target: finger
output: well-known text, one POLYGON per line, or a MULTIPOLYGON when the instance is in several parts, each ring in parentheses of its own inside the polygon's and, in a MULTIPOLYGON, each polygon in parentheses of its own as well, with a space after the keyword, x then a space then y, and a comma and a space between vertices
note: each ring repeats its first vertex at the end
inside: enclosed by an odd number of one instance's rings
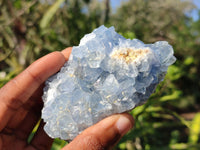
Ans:
POLYGON ((29 145, 28 148, 33 148, 39 150, 46 150, 50 149, 53 142, 53 139, 52 139, 47 135, 43 129, 44 123, 45 122, 41 121, 40 125, 37 131, 29 145))
POLYGON ((31 120, 37 118, 38 121, 39 119, 41 114, 41 110, 43 106, 43 102, 42 102, 41 98, 43 91, 43 83, 34 93, 25 104, 22 105, 10 119, 7 124, 6 128, 12 129, 12 130, 16 129, 17 130, 26 124, 25 120, 29 119, 28 123, 35 123, 35 121, 32 122, 31 120))
POLYGON ((134 121, 131 115, 130 115, 126 113, 122 114, 117 114, 109 117, 92 126, 88 128, 84 131, 78 136, 69 144, 62 149, 63 150, 72 150, 77 149, 86 150, 90 149, 91 150, 110 149, 120 140, 122 136, 126 133, 133 127, 134 121))
POLYGON ((30 110, 24 119, 20 122, 18 124, 16 123, 17 126, 14 131, 16 137, 20 139, 26 140, 28 138, 32 131, 35 126, 39 120, 41 115, 41 110, 43 105, 42 105, 38 103, 34 105, 30 110))
POLYGON ((21 73, 18 76, 13 79, 1 89, 1 99, 2 97, 1 103, 5 103, 6 104, 10 107, 14 109, 16 109, 24 103, 47 78, 58 71, 64 63, 65 61, 64 56, 59 52, 54 52, 36 61, 21 73), (18 100, 15 99, 17 98, 18 100))
POLYGON ((14 135, 15 133, 16 138, 23 140, 27 140, 32 131, 39 120, 41 118, 39 117, 34 114, 30 112, 29 112, 21 124, 14 130, 14 135))
MULTIPOLYGON (((25 130, 26 132, 22 132, 23 133, 28 133, 33 130, 31 129, 33 128, 27 128, 23 122, 23 125, 20 124, 24 119, 26 117, 25 121, 26 120, 28 120, 28 122, 26 123, 31 124, 37 122, 40 116, 37 115, 41 113, 39 113, 36 111, 34 111, 39 109, 37 108, 42 108, 41 106, 43 105, 41 99, 41 97, 43 93, 43 89, 44 85, 42 84, 29 99, 22 107, 19 108, 17 112, 8 123, 8 124, 7 128, 12 129, 18 128, 16 127, 18 126, 20 127, 16 130, 19 131, 21 133, 21 129, 23 131, 25 130), (37 120, 35 119, 36 117, 33 117, 33 119, 31 119, 33 115, 36 116, 37 116, 37 120), (29 110, 33 112, 29 112, 28 117, 27 114, 29 110), (26 127, 25 128, 25 129, 22 128, 26 127), (34 106, 35 105, 37 106, 34 106), (35 108, 32 108, 33 107, 35 108)), ((68 47, 70 48, 67 48, 60 52, 64 55, 64 56, 66 60, 67 61, 72 49, 72 47, 68 47)), ((26 135, 25 136, 26 138, 26 135)))
POLYGON ((61 52, 64 56, 67 62, 69 58, 72 50, 72 47, 69 47, 61 51, 61 52))
POLYGON ((0 118, 2 121, 0 125, 0 132, 2 129, 7 123, 11 116, 15 113, 18 108, 22 106, 35 91, 46 79, 55 73, 63 66, 65 62, 65 58, 62 53, 58 52, 54 52, 48 55, 47 55, 40 59, 36 61, 31 65, 24 71, 19 75, 6 84, 5 86, 1 88, 0 93, 0 118))

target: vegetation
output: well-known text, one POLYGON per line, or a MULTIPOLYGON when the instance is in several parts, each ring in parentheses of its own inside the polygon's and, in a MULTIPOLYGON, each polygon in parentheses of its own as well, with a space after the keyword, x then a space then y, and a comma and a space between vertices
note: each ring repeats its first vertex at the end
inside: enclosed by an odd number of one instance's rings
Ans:
MULTIPOLYGON (((166 78, 157 88, 156 93, 152 95, 146 104, 138 107, 130 112, 135 118, 135 126, 119 143, 115 149, 127 150, 154 149, 190 149, 195 150, 200 149, 200 74, 200 17, 196 22, 186 14, 196 7, 190 1, 184 0, 167 0, 163 1, 151 0, 128 0, 121 5, 116 11, 111 8, 109 0, 103 0, 99 1, 95 0, 49 0, 42 3, 44 1, 30 0, 0 0, 0 87, 18 74, 35 60, 40 57, 56 50, 61 50, 68 46, 78 45, 80 40, 83 36, 102 24, 109 26, 114 25, 117 31, 127 38, 137 38, 147 43, 151 43, 160 40, 165 40, 173 45, 177 59, 176 63, 169 68, 166 78)), ((52 150, 58 150, 67 143, 56 138, 52 150)))

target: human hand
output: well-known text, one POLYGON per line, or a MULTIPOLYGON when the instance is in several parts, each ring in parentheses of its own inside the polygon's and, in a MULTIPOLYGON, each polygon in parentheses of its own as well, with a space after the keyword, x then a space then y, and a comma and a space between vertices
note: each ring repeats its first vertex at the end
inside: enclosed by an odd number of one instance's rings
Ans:
MULTIPOLYGON (((34 127, 40 119, 41 115, 41 111, 43 104, 41 97, 43 92, 44 81, 48 79, 52 75, 56 73, 64 64, 68 59, 72 48, 68 48, 60 52, 54 52, 47 55, 36 61, 16 77, 9 82, 3 87, 0 90, 0 150, 46 150, 50 149, 53 141, 44 131, 43 128, 44 123, 41 121, 38 129, 36 133, 30 143, 27 142, 28 138, 32 131, 34 127)), ((63 148, 63 150, 95 150, 108 149, 112 148, 127 131, 132 128, 134 122, 132 117, 128 114, 124 113, 125 114, 118 114, 108 117, 96 124, 88 128, 79 135, 73 141, 63 148)))

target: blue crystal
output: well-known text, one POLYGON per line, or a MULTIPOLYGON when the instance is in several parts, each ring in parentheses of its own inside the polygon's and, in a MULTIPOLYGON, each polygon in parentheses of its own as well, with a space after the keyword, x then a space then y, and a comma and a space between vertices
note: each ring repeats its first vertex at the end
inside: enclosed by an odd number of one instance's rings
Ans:
POLYGON ((43 95, 44 107, 42 111, 42 117, 46 123, 44 128, 48 135, 54 138, 59 138, 67 140, 71 140, 84 130, 86 128, 96 123, 107 116, 117 113, 121 113, 132 109, 136 106, 144 103, 154 91, 158 83, 164 79, 168 66, 174 63, 176 59, 173 55, 173 48, 165 41, 159 41, 153 44, 145 44, 141 41, 137 39, 130 40, 123 37, 115 32, 114 27, 107 28, 104 26, 100 26, 91 33, 84 36, 81 40, 79 46, 74 46, 68 62, 66 62, 59 72, 48 79, 45 86, 43 95))

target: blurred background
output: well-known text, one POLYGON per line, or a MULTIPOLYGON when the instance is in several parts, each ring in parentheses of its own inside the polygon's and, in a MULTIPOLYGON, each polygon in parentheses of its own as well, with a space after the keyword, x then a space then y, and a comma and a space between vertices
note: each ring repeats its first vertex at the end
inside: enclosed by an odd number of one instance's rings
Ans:
MULTIPOLYGON (((200 0, 100 0, 4 0, 0 0, 0 87, 18 74, 35 60, 53 51, 58 51, 70 46, 78 45, 81 38, 86 34, 103 24, 108 27, 114 26, 119 33, 125 37, 130 39, 137 38, 147 43, 152 43, 159 40, 166 40, 173 46, 177 60, 175 64, 169 67, 165 80, 157 88, 156 93, 153 94, 146 104, 138 107, 130 112, 135 118, 135 126, 119 143, 115 148, 117 150, 139 150, 143 149, 147 150, 154 149, 164 150, 173 149, 189 149, 196 150, 200 149, 200 0)), ((57 150, 64 146, 67 142, 56 139, 51 150, 57 150)))

